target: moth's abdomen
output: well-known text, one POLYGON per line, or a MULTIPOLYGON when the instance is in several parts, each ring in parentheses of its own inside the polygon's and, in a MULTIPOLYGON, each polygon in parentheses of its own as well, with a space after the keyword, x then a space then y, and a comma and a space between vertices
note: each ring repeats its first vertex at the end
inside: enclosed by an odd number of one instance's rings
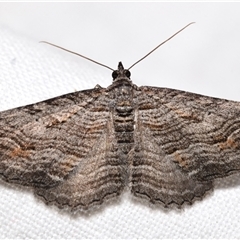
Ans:
POLYGON ((113 116, 114 129, 116 138, 119 148, 119 150, 125 154, 129 154, 128 153, 131 149, 134 143, 134 109, 132 97, 132 86, 128 86, 125 85, 121 86, 117 86, 119 87, 113 90, 118 91, 118 95, 115 99, 115 104, 113 116))
POLYGON ((134 141, 134 112, 133 107, 127 106, 120 106, 122 107, 117 106, 115 109, 114 123, 114 128, 116 136, 117 142, 119 145, 122 151, 126 154, 130 151, 133 145, 134 141))

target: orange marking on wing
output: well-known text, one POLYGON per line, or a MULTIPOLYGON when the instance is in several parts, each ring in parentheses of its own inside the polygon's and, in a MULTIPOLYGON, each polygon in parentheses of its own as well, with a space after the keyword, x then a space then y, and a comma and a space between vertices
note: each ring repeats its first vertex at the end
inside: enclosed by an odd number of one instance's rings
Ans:
POLYGON ((187 162, 180 154, 176 152, 175 154, 174 152, 174 157, 176 161, 179 165, 179 166, 183 167, 187 167, 188 163, 187 162))
POLYGON ((27 150, 22 149, 21 147, 18 147, 14 149, 10 154, 10 156, 14 158, 17 157, 22 157, 24 158, 29 156, 30 152, 27 150))
POLYGON ((231 148, 233 149, 238 147, 238 145, 233 139, 229 137, 225 142, 219 143, 219 145, 218 145, 221 150, 222 150, 226 149, 231 148))

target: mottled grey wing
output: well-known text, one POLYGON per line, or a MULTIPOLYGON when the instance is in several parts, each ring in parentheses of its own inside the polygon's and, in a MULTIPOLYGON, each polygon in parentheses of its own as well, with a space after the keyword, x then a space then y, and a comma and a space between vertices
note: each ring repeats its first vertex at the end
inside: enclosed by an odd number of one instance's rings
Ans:
POLYGON ((135 114, 136 120, 135 132, 136 146, 131 154, 132 164, 131 192, 136 196, 146 198, 154 203, 159 202, 167 206, 172 203, 174 203, 180 206, 185 202, 192 203, 196 198, 200 198, 208 191, 213 188, 213 180, 216 178, 221 178, 240 170, 240 103, 226 100, 208 97, 176 90, 150 87, 141 87, 138 98, 139 104, 135 114))
POLYGON ((61 207, 68 206, 73 209, 74 208, 87 209, 90 205, 97 204, 112 196, 119 195, 122 190, 122 185, 123 177, 117 159, 117 154, 114 150, 111 145, 115 140, 113 134, 113 128, 108 107, 108 100, 105 94, 105 89, 99 88, 73 93, 31 105, 10 110, 0 113, 0 177, 9 182, 13 182, 19 184, 34 187, 36 193, 41 196, 47 202, 51 202, 61 207))

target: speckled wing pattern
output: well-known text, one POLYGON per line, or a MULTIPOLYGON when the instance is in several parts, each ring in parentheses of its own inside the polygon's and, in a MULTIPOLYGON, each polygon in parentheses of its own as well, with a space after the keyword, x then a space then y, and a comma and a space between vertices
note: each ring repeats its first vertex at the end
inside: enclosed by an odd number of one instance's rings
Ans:
POLYGON ((130 72, 119 63, 118 70, 113 72, 113 83, 107 88, 97 87, 93 89, 72 93, 27 106, 9 110, 0 113, 0 177, 7 182, 33 187, 35 193, 47 203, 56 205, 60 208, 69 208, 73 210, 87 210, 121 194, 124 188, 129 188, 133 195, 139 198, 144 198, 153 203, 159 203, 166 207, 176 205, 180 207, 185 203, 191 203, 204 196, 206 192, 212 189, 214 179, 221 178, 240 171, 240 103, 171 89, 151 87, 138 87, 130 81, 130 72))
POLYGON ((133 158, 131 182, 131 189, 134 195, 147 198, 153 203, 161 202, 164 206, 168 206, 173 203, 181 206, 184 202, 191 203, 196 199, 203 197, 205 193, 213 188, 213 179, 227 176, 240 170, 240 103, 221 99, 213 98, 187 92, 172 89, 149 87, 139 87, 140 93, 138 108, 135 114, 137 116, 136 129, 137 149, 133 158))
POLYGON ((5 111, 0 114, 0 176, 6 181, 33 187, 36 194, 40 196, 48 203, 52 203, 61 208, 67 206, 71 208, 87 209, 93 204, 100 204, 105 199, 120 194, 124 186, 123 181, 122 169, 116 151, 112 148, 111 144, 115 142, 112 123, 103 90, 99 88, 70 94, 27 106, 5 111))

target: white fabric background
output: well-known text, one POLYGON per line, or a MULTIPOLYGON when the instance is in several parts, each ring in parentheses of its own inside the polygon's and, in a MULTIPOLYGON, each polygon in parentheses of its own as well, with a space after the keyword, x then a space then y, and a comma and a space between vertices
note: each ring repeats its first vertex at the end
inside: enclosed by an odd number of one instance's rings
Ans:
MULTIPOLYGON (((115 68, 120 60, 128 67, 162 41, 191 21, 198 22, 169 42, 143 62, 132 69, 132 79, 136 85, 150 85, 180 89, 217 97, 240 101, 240 70, 239 66, 240 52, 240 27, 239 3, 129 3, 92 3, 52 4, 44 3, 34 4, 0 3, 0 111, 36 102, 70 92, 91 88, 98 84, 107 87, 111 82, 111 72, 87 61, 38 42, 43 39, 85 55, 115 68)), ((109 204, 102 210, 87 216, 79 215, 75 216, 46 205, 34 197, 31 191, 0 182, 0 238, 40 238, 44 239, 75 238, 240 238, 240 174, 217 183, 215 191, 203 200, 181 211, 166 212, 161 209, 153 209, 145 205, 132 201, 128 194, 123 195, 120 202, 109 204)))

